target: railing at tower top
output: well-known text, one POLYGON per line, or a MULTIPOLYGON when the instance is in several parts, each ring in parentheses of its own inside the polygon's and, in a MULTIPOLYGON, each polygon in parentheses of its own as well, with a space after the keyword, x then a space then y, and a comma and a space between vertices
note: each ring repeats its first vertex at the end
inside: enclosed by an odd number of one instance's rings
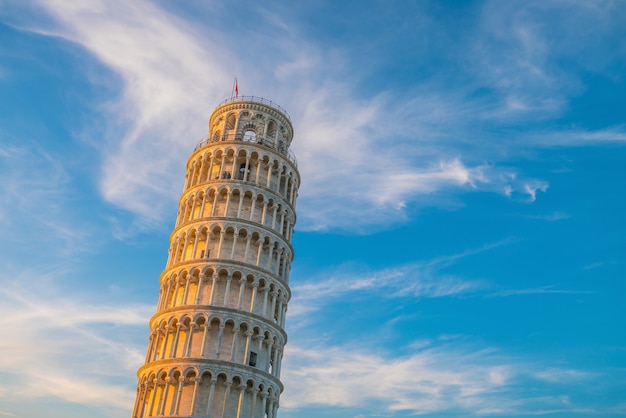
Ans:
POLYGON ((251 96, 239 96, 237 97, 232 97, 225 100, 216 107, 219 107, 227 103, 238 102, 253 102, 262 104, 267 105, 279 111, 291 122, 290 117, 286 110, 276 103, 275 103, 270 100, 261 97, 251 96))
POLYGON ((252 136, 241 134, 223 134, 225 135, 213 136, 214 137, 208 136, 203 138, 196 146, 194 150, 195 151, 203 147, 213 143, 233 141, 255 143, 265 146, 276 151, 285 156, 297 167, 298 163, 295 155, 291 149, 283 145, 275 144, 273 139, 268 138, 264 138, 260 136, 252 136))

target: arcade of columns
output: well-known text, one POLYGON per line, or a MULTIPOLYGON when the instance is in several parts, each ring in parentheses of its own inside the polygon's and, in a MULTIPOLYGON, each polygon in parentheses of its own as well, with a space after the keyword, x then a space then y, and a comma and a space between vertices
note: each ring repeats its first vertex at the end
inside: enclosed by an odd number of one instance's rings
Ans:
POLYGON ((197 146, 188 161, 186 179, 175 226, 170 238, 169 258, 160 279, 160 295, 155 315, 150 319, 150 336, 144 365, 139 369, 137 395, 132 418, 150 417, 275 418, 283 385, 279 379, 283 349, 287 340, 284 325, 290 294, 288 283, 290 267, 294 255, 291 239, 296 219, 295 205, 300 179, 295 158, 289 148, 294 133, 288 114, 274 103, 255 97, 230 98, 215 109, 210 119, 208 137, 197 146))

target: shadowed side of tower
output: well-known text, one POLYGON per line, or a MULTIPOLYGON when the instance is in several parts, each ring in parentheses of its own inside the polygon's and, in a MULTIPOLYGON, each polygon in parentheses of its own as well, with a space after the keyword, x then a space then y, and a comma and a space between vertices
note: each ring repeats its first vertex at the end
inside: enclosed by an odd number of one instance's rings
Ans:
POLYGON ((287 340, 284 324, 290 293, 288 282, 290 267, 294 255, 291 239, 296 218, 295 205, 300 179, 295 158, 289 148, 294 133, 288 114, 276 104, 261 98, 243 96, 229 99, 217 107, 210 118, 208 137, 200 142, 188 160, 184 189, 180 199, 176 225, 171 235, 168 262, 160 278, 160 296, 155 315, 150 319, 150 337, 144 365, 139 369, 137 395, 132 418, 148 417, 275 418, 283 386, 279 379, 283 349, 287 340))

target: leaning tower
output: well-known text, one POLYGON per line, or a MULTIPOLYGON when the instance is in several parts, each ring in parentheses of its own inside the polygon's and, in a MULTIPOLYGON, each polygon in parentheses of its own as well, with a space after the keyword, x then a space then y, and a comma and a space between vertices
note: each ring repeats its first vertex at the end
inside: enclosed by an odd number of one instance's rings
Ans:
POLYGON ((138 388, 132 418, 160 417, 275 418, 283 385, 280 379, 282 353, 287 339, 284 326, 290 291, 288 284, 290 266, 294 255, 291 239, 296 218, 295 203, 300 179, 295 158, 289 148, 293 135, 293 129, 287 111, 265 99, 244 96, 227 100, 218 106, 210 117, 208 136, 198 144, 188 160, 184 187, 180 200, 176 223, 170 238, 169 258, 160 279, 160 296, 156 311, 150 322, 150 334, 145 363, 138 371, 138 388))

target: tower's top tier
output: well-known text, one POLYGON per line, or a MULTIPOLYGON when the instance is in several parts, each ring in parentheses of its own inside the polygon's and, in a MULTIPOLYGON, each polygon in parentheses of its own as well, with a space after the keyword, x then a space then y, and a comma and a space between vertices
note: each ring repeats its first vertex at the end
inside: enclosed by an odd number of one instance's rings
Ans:
POLYGON ((230 98, 218 105, 210 117, 208 137, 199 147, 211 142, 226 141, 241 141, 258 143, 277 150, 283 154, 287 153, 293 137, 293 129, 288 113, 278 105, 267 99, 251 96, 242 96, 235 98, 230 98))

